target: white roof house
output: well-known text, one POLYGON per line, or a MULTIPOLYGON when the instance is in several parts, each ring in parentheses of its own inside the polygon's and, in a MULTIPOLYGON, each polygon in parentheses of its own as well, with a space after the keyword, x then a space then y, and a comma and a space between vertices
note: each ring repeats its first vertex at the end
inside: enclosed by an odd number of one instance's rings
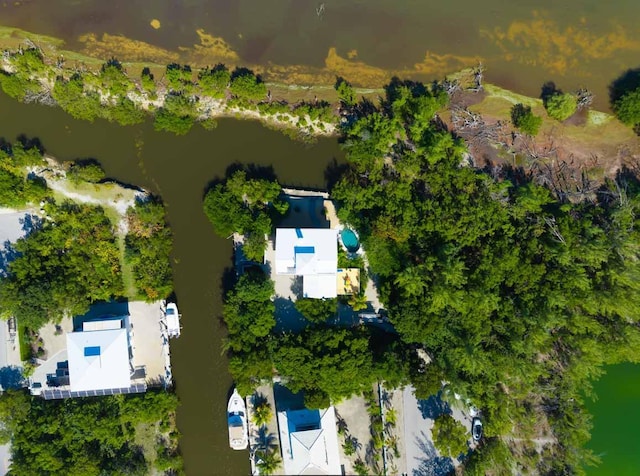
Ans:
POLYGON ((320 410, 308 410, 308 409, 278 412, 278 422, 284 471, 288 475, 335 475, 342 474, 340 459, 334 407, 320 410))
POLYGON ((275 268, 276 274, 294 275, 303 276, 303 296, 311 298, 333 298, 337 296, 337 289, 336 282, 338 258, 338 231, 333 229, 284 228, 280 228, 276 230, 275 255, 275 268))
POLYGON ((127 388, 131 386, 131 372, 127 331, 124 327, 119 329, 93 330, 87 330, 67 334, 67 350, 69 369, 69 384, 71 392, 98 390, 127 388))

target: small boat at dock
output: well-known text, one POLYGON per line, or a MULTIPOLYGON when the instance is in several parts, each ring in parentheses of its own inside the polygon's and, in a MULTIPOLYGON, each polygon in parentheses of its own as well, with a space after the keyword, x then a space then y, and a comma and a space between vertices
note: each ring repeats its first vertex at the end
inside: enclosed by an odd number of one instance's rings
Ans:
POLYGON ((176 303, 171 302, 165 303, 164 310, 164 315, 166 328, 168 337, 179 337, 181 332, 181 328, 180 321, 181 316, 178 311, 176 303))
POLYGON ((246 405, 244 400, 239 394, 236 388, 228 401, 227 413, 229 437, 229 443, 231 448, 235 450, 245 450, 248 446, 248 431, 246 415, 246 405))

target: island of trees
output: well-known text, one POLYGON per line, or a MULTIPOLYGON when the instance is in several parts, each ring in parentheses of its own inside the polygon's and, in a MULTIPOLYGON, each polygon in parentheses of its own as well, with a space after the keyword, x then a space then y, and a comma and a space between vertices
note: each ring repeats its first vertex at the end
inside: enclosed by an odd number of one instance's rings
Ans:
POLYGON ((157 80, 149 68, 144 68, 139 77, 132 77, 118 60, 113 58, 104 63, 99 70, 66 66, 62 58, 47 58, 39 48, 32 46, 14 51, 6 51, 0 66, 0 88, 8 95, 20 101, 58 105, 75 118, 90 121, 100 118, 123 125, 142 123, 150 113, 154 115, 154 126, 157 130, 185 134, 197 123, 208 129, 216 127, 215 117, 225 115, 260 118, 278 127, 298 130, 302 134, 325 134, 332 131, 337 120, 334 109, 328 102, 321 100, 310 102, 301 101, 293 104, 273 98, 262 79, 247 68, 238 67, 231 71, 222 64, 192 72, 191 66, 174 63, 167 65, 164 76, 157 80))
MULTIPOLYGON (((343 117, 341 137, 348 164, 331 190, 341 220, 358 230, 396 334, 365 327, 335 327, 325 323, 334 312, 331 303, 303 304, 300 310, 310 319, 306 328, 298 333, 274 333, 273 283, 259 268, 246 271, 226 294, 223 316, 230 332, 227 343, 231 372, 243 393, 277 373, 292 391, 304 390, 307 406, 321 407, 369 388, 377 380, 390 387, 411 383, 420 399, 442 392, 455 392, 482 410, 485 430, 484 443, 464 461, 468 474, 509 474, 534 470, 543 474, 582 474, 584 465, 598 460, 584 445, 589 437, 590 419, 583 402, 606 364, 638 360, 640 301, 638 231, 639 182, 633 172, 623 168, 593 193, 579 198, 550 189, 535 173, 504 165, 480 169, 469 165, 464 143, 449 132, 438 116, 449 101, 444 85, 395 80, 388 87, 379 107, 367 101, 357 102, 347 82, 339 81, 343 117), (418 348, 430 357, 429 365, 417 355, 418 348)), ((205 198, 205 210, 220 236, 249 229, 245 223, 262 222, 255 230, 261 241, 283 211, 278 204, 278 183, 252 183, 246 175, 234 175, 210 191, 205 198)), ((455 442, 458 429, 443 420, 438 428, 442 451, 454 454, 461 448, 455 442)), ((513 111, 522 128, 533 134, 537 121, 526 106, 513 111)), ((546 107, 569 110, 568 100, 552 97, 546 107)))

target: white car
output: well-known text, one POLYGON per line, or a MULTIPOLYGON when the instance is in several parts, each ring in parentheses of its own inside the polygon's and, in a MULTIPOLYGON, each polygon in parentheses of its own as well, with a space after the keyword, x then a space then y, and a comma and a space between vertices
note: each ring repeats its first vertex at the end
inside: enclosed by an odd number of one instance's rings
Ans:
POLYGON ((481 439, 483 430, 483 426, 481 421, 480 418, 476 417, 472 419, 472 427, 471 431, 472 433, 472 437, 475 442, 477 442, 481 439))

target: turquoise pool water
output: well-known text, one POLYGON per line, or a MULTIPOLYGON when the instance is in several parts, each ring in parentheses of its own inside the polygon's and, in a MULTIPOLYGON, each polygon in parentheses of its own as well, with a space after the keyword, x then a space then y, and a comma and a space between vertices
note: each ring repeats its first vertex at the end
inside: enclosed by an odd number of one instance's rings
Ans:
POLYGON ((356 234, 352 230, 348 229, 344 229, 341 233, 341 238, 344 245, 349 252, 355 252, 359 249, 360 243, 359 245, 359 240, 356 234))

